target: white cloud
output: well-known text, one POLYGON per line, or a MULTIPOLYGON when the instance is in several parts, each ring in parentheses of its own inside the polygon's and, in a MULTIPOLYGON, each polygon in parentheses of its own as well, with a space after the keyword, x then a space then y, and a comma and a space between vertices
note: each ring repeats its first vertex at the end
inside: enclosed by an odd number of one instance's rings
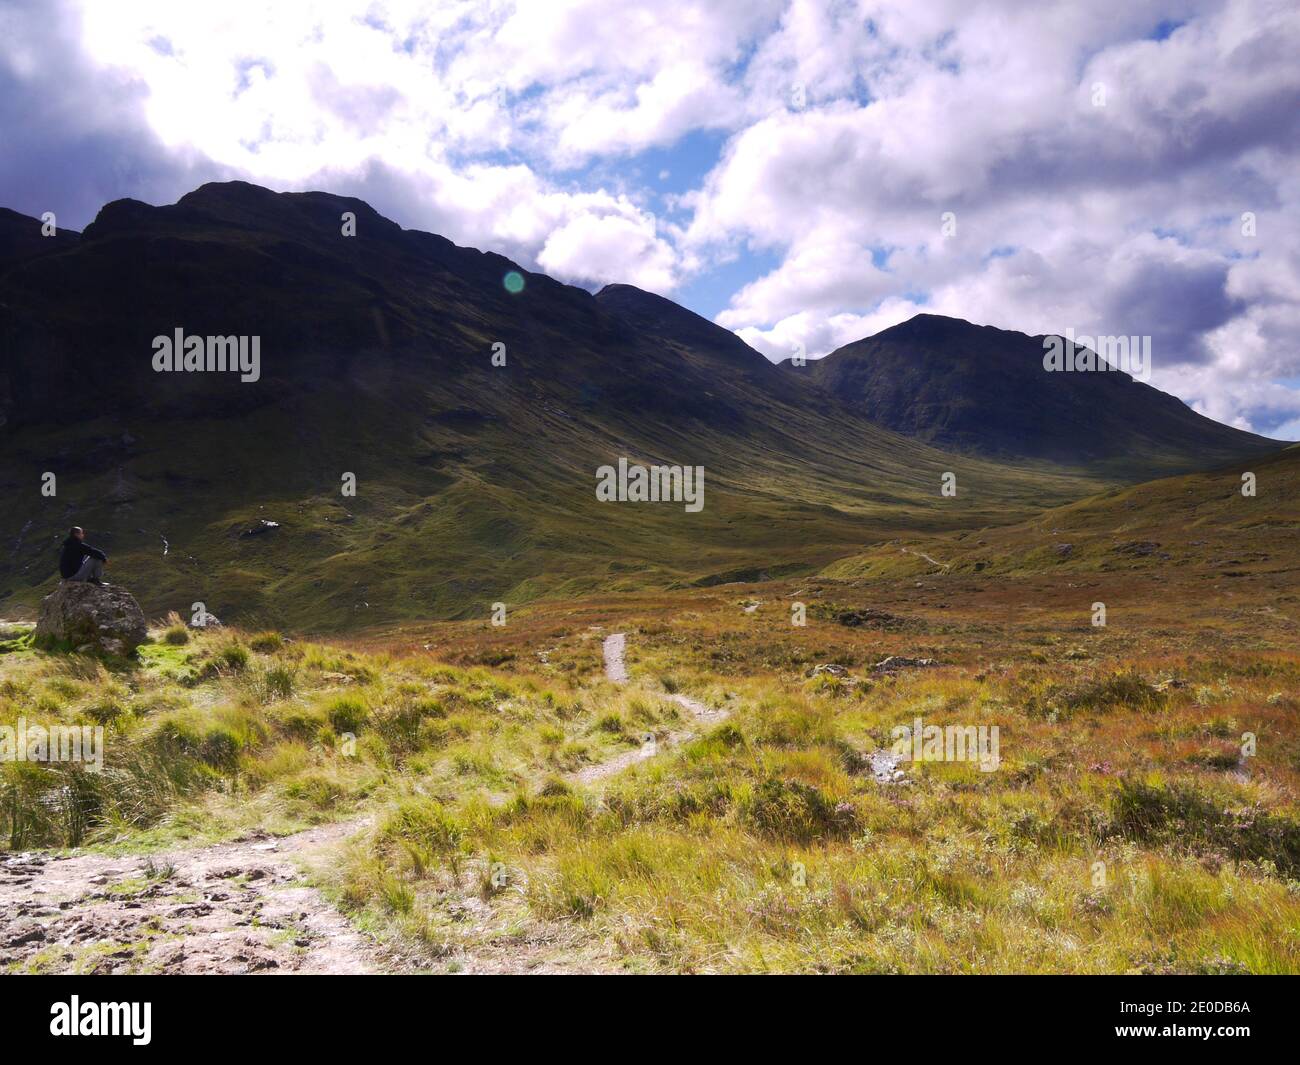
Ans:
POLYGON ((598 216, 589 213, 577 216, 550 233, 538 257, 539 265, 549 273, 566 280, 605 282, 623 281, 648 290, 662 293, 670 291, 675 281, 673 272, 674 254, 669 244, 655 235, 653 220, 645 215, 613 214, 598 216))
MULTIPOLYGON (((100 172, 58 182, 82 197, 187 191, 195 176, 241 176, 280 188, 324 187, 365 197, 402 222, 509 255, 575 282, 627 281, 667 294, 688 278, 759 255, 777 264, 738 283, 717 320, 775 358, 800 345, 812 356, 906 317, 918 307, 1020 330, 1151 334, 1157 339, 1155 380, 1221 418, 1265 427, 1295 417, 1294 391, 1271 382, 1300 377, 1300 94, 1300 14, 1289 0, 1136 0, 1121 6, 1009 0, 545 0, 314 0, 278 5, 252 0, 193 6, 168 0, 17 0, 0 13, 0 110, 35 160, 101 156, 103 141, 130 145, 131 161, 93 159, 100 172), (640 182, 699 170, 699 160, 671 156, 686 134, 706 130, 725 135, 723 154, 695 190, 662 198, 640 182), (646 148, 664 152, 643 169, 624 164, 646 148), (1257 215, 1255 236, 1240 233, 1243 211, 1257 215), (1162 40, 1147 39, 1166 20, 1182 24, 1162 40), (956 235, 940 232, 942 213, 956 215, 956 235), (1104 86, 1105 107, 1093 106, 1094 84, 1104 86), (56 50, 67 71, 47 70, 56 50)), ((0 179, 22 174, 23 147, 0 162, 0 179)))
POLYGON ((795 355, 812 358, 900 323, 928 309, 905 299, 890 298, 884 301, 872 312, 864 315, 841 313, 825 316, 801 312, 783 319, 768 329, 745 327, 736 332, 753 347, 777 362, 795 355))
POLYGON ((1156 344, 1156 380, 1230 421, 1271 424, 1295 396, 1262 376, 1300 376, 1300 351, 1285 339, 1300 305, 1296 174, 1300 142, 1300 71, 1290 58, 1300 46, 1300 15, 1291 4, 1234 0, 1167 6, 1132 4, 1120 11, 1065 4, 863 4, 849 17, 794 11, 760 52, 750 76, 772 86, 797 77, 808 79, 809 109, 766 112, 732 137, 722 159, 690 201, 694 213, 684 239, 700 259, 750 245, 781 252, 780 265, 737 291, 717 320, 776 358, 800 343, 814 356, 911 306, 1032 333, 1064 331, 1152 335, 1156 344), (1235 232, 1239 213, 1254 208, 1264 226, 1246 242, 1235 232), (858 79, 850 84, 841 62, 818 70, 818 56, 856 56, 858 79), (1163 41, 1143 39, 1169 16, 1187 21, 1163 41), (939 217, 950 210, 957 221, 955 236, 942 234, 939 217), (874 33, 852 32, 853 18, 872 18, 874 33), (1105 107, 1093 106, 1093 84, 1105 86, 1105 107))
POLYGON ((656 221, 624 194, 565 187, 545 170, 670 142, 689 130, 724 124, 739 115, 738 91, 726 83, 725 68, 738 59, 745 41, 777 8, 745 2, 685 4, 668 11, 645 4, 572 1, 538 4, 321 3, 269 6, 256 0, 231 0, 215 8, 142 0, 82 8, 82 44, 97 65, 128 74, 142 86, 148 122, 166 148, 195 152, 228 171, 281 188, 344 187, 360 195, 376 187, 407 208, 405 223, 435 227, 455 240, 501 250, 570 279, 629 281, 667 293, 681 274, 675 246, 656 234, 656 221), (491 158, 506 150, 527 156, 506 161, 491 158))

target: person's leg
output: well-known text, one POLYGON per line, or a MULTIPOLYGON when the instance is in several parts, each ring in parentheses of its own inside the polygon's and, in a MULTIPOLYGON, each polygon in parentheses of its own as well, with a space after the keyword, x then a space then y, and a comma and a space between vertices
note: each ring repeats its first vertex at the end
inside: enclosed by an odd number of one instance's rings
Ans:
POLYGON ((103 568, 102 560, 90 556, 86 556, 76 574, 67 580, 81 582, 97 582, 102 580, 103 568))

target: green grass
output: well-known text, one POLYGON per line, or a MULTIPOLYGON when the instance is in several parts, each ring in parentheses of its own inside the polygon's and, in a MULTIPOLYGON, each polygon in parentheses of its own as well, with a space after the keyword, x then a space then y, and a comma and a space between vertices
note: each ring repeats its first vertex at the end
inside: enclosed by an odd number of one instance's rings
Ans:
MULTIPOLYGON (((493 602, 512 610, 532 601, 809 573, 883 539, 1013 521, 1112 484, 1082 472, 1042 466, 1011 467, 943 454, 861 423, 753 397, 777 422, 741 442, 722 427, 702 422, 681 426, 670 458, 706 467, 704 511, 687 515, 679 505, 601 503, 594 497, 595 469, 623 454, 644 462, 663 452, 663 426, 650 417, 615 418, 573 396, 581 423, 558 425, 543 412, 504 406, 477 430, 433 421, 417 380, 402 404, 369 396, 320 394, 314 424, 335 426, 304 450, 294 425, 272 408, 249 412, 236 433, 226 421, 155 422, 137 427, 129 467, 139 491, 128 523, 107 503, 84 503, 77 518, 111 555, 107 578, 131 590, 150 617, 175 612, 188 620, 197 601, 226 624, 311 633, 343 632, 406 620, 489 618, 493 602), (956 500, 938 496, 940 475, 957 469, 963 488, 956 500), (341 496, 338 477, 344 469, 359 474, 357 496, 341 496), (281 527, 257 537, 239 535, 267 517, 281 527)), ((60 515, 16 509, 0 515, 0 536, 19 547, 0 561, 0 615, 33 617, 40 598, 53 587, 60 515)), ((63 448, 90 448, 105 428, 92 423, 74 430, 28 429, 5 444, 14 474, 63 448)), ((80 498, 111 500, 118 467, 114 465, 79 479, 80 498)))
MULTIPOLYGON (((139 837, 153 847, 173 837, 215 838, 269 822, 296 827, 343 816, 384 796, 403 795, 417 781, 433 795, 502 795, 623 749, 622 738, 596 726, 597 721, 626 715, 626 696, 600 685, 577 694, 478 669, 459 669, 427 661, 365 655, 300 641, 276 643, 226 631, 193 633, 184 646, 160 640, 141 647, 138 663, 112 667, 87 656, 40 652, 9 655, 0 674, 0 725, 90 725, 104 728, 105 771, 95 773, 76 763, 0 762, 0 840, 12 848, 82 846, 139 837)), ((652 722, 677 712, 668 707, 641 715, 652 722)))
MULTIPOLYGON (((110 773, 12 763, 0 766, 0 839, 13 847, 85 845, 129 854, 260 830, 279 832, 371 814, 371 827, 333 861, 324 885, 356 924, 432 968, 533 965, 657 972, 1300 972, 1300 669, 1287 595, 1267 571, 1222 579, 1215 544, 1188 565, 1151 571, 1144 564, 1065 580, 1050 572, 836 580, 825 576, 537 604, 512 613, 504 630, 476 621, 407 627, 332 644, 225 629, 191 630, 186 643, 150 642, 134 664, 29 648, 0 656, 0 724, 26 717, 103 724, 110 773), (871 757, 917 717, 937 726, 997 725, 1001 736, 1000 768, 986 773, 970 762, 907 763, 904 783, 881 784, 871 757), (590 786, 578 783, 580 770, 637 749, 646 733, 689 738, 590 786), (608 631, 626 632, 632 684, 618 690, 601 679, 600 642, 608 631), (881 675, 871 668, 888 655, 936 659, 940 665, 881 675), (678 691, 730 716, 701 724, 668 697, 678 691), (1089 623, 1095 599, 1111 607, 1106 628, 1089 623), (791 624, 793 601, 807 604, 807 625, 791 624)), ((1283 569, 1292 556, 1274 549, 1267 565, 1283 569)))
POLYGON ((1050 574, 1064 580, 1095 572, 1138 571, 1157 573, 1188 566, 1216 569, 1219 574, 1276 573, 1287 567, 1294 556, 1288 540, 1300 518, 1300 448, 1292 447, 1267 457, 1257 458, 1220 470, 1179 476, 1112 490, 1049 510, 1029 520, 1000 527, 875 546, 870 551, 844 557, 825 567, 822 575, 837 579, 881 579, 933 575, 937 568, 915 552, 923 552, 948 566, 948 576, 980 574, 1003 577, 1050 574), (1256 473, 1256 496, 1242 496, 1242 472, 1256 473))
MULTIPOLYGON (((148 700, 178 704, 115 725, 114 767, 129 772, 132 759, 151 752, 173 782, 159 802, 126 810, 122 784, 98 794, 80 842, 134 832, 137 846, 175 838, 163 826, 207 839, 251 823, 305 824, 375 805, 382 811, 370 837, 345 865, 338 897, 361 923, 436 959, 483 947, 481 926, 459 927, 441 909, 468 892, 514 922, 561 925, 632 967, 678 971, 961 972, 970 971, 1295 971, 1296 941, 1251 933, 1266 921, 1294 929, 1300 909, 1292 878, 1300 851, 1294 812, 1262 809, 1256 785, 1199 781, 1199 770, 1172 765, 1173 776, 1100 777, 1089 769, 1074 734, 1080 728, 1146 729, 1152 712, 1140 705, 1088 703, 1074 720, 1051 722, 1009 707, 1015 684, 991 689, 962 676, 919 676, 874 692, 783 691, 767 681, 733 684, 734 719, 610 782, 601 798, 563 782, 553 769, 557 740, 576 732, 614 738, 610 718, 638 712, 624 695, 594 688, 584 708, 531 682, 415 661, 353 658, 377 678, 355 691, 337 692, 304 663, 309 647, 295 645, 295 667, 306 679, 285 704, 249 699, 247 672, 181 688, 147 665, 131 682, 148 700), (897 721, 919 711, 938 719, 991 713, 1018 742, 1002 773, 988 778, 967 767, 941 764, 913 766, 909 785, 884 789, 863 772, 864 757, 897 721), (361 740, 353 760, 337 755, 335 727, 347 725, 361 740), (424 725, 461 719, 456 737, 424 725), (1105 862, 1106 882, 1095 883, 1096 863, 1105 862)), ((1206 716, 1194 693, 1182 689, 1161 707, 1169 737, 1146 745, 1169 751, 1206 716)), ((64 821, 27 826, 18 846, 74 843, 64 821)), ((9 684, 59 682, 64 662, 37 659, 9 684)), ((30 808, 68 776, 43 769, 31 778, 30 808)), ((94 683, 66 691, 68 720, 100 692, 94 683)), ((6 811, 25 777, 6 766, 6 811)), ((200 636, 194 653, 221 653, 219 641, 200 636)), ((1248 685, 1249 697, 1264 703, 1265 678, 1248 685)))

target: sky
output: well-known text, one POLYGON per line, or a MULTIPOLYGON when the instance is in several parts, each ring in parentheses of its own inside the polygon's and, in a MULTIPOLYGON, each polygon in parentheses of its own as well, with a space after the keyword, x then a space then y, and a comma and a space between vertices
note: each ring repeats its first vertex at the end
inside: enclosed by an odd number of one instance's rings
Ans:
POLYGON ((204 181, 245 179, 282 191, 316 189, 361 197, 404 227, 429 230, 589 288, 620 281, 661 293, 732 330, 770 358, 814 357, 926 311, 1033 333, 1151 337, 1151 381, 1217 420, 1290 440, 1300 436, 1300 6, 1292 0, 1054 3, 1049 0, 707 0, 502 0, 177 3, 173 0, 0 0, 0 205, 79 230, 114 198, 169 204, 204 181))

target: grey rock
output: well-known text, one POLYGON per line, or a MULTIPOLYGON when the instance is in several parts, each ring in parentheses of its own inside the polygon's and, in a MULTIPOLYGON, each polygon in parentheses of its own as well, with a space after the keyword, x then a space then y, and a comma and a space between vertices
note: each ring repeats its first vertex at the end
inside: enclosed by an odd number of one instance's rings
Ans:
POLYGON ((147 624, 138 602, 125 590, 115 585, 101 586, 89 583, 64 581, 42 601, 36 632, 38 638, 46 637, 64 641, 80 649, 87 646, 100 653, 121 656, 129 655, 147 639, 147 624))
POLYGON ((905 668, 927 668, 939 665, 937 660, 930 658, 915 658, 903 656, 889 656, 872 666, 872 671, 876 673, 892 673, 905 668))
POLYGON ((849 671, 843 666, 836 664, 817 664, 806 675, 813 678, 823 675, 828 675, 836 677, 846 677, 849 671))
POLYGON ((259 519, 258 524, 241 532, 240 537, 246 538, 265 534, 279 528, 281 523, 266 519, 259 519))

